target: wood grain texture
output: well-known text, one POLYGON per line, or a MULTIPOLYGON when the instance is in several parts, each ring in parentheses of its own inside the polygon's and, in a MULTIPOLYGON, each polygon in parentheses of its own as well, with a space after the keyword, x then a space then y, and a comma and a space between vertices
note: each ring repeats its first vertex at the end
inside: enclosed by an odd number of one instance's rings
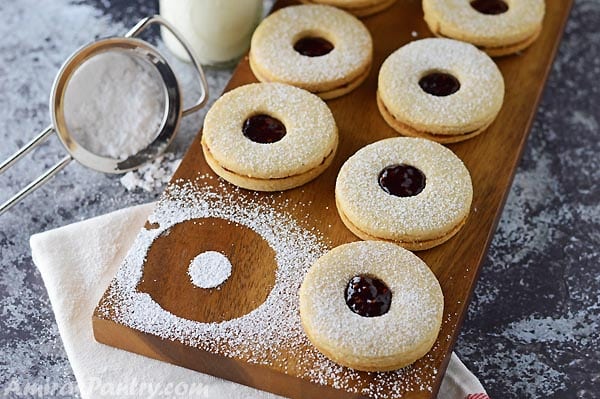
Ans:
MULTIPOLYGON (((494 232, 527 136, 571 6, 571 0, 547 1, 547 13, 539 40, 522 54, 496 59, 507 83, 505 103, 497 119, 485 133, 471 140, 449 146, 464 162, 471 172, 474 188, 472 211, 463 229, 447 243, 433 249, 417 253, 431 268, 440 281, 445 297, 445 317, 437 344, 429 356, 416 362, 415 367, 422 367, 429 361, 439 371, 431 383, 432 391, 407 392, 403 397, 413 399, 434 398, 438 390, 484 258, 494 232)), ((194 320, 215 321, 236 317, 260 303, 273 283, 274 264, 270 259, 268 246, 256 234, 241 226, 224 225, 217 220, 196 223, 183 223, 166 238, 157 240, 148 255, 142 283, 137 289, 149 293, 166 309, 194 320), (183 272, 173 277, 172 268, 186 268, 193 256, 207 249, 224 251, 234 264, 241 261, 248 266, 248 275, 228 280, 221 292, 213 296, 194 293, 183 272)), ((358 240, 345 227, 337 214, 334 196, 335 179, 343 162, 360 148, 375 141, 398 135, 385 122, 379 113, 375 99, 379 66, 389 54, 413 39, 412 32, 418 32, 418 38, 431 36, 423 20, 419 1, 398 1, 390 10, 363 20, 374 37, 374 63, 369 77, 359 88, 348 95, 328 102, 340 130, 340 145, 333 163, 322 176, 302 187, 288 191, 277 198, 283 205, 286 200, 300 201, 308 205, 300 210, 291 208, 301 220, 306 212, 311 215, 310 223, 335 245, 358 240)), ((134 330, 96 313, 93 319, 95 337, 100 342, 293 398, 350 398, 367 397, 342 391, 294 377, 292 367, 285 374, 281 368, 251 365, 238 359, 226 358, 134 330)), ((202 156, 199 134, 192 144, 174 178, 192 180, 200 173, 211 173, 202 156)), ((256 81, 245 58, 241 61, 226 90, 256 81)), ((291 1, 279 1, 276 7, 290 5, 291 1)), ((366 380, 375 378, 365 373, 361 376, 366 380)), ((109 303, 110 299, 105 297, 102 302, 109 303)))
POLYGON ((208 218, 199 220, 191 220, 177 225, 170 229, 168 235, 161 236, 152 244, 143 270, 146 276, 138 286, 138 290, 149 294, 166 310, 187 319, 203 322, 218 322, 243 316, 253 310, 265 301, 275 282, 275 273, 277 266, 275 259, 275 252, 261 236, 247 227, 214 218, 208 218), (190 278, 187 273, 188 267, 194 258, 205 251, 216 251, 227 254, 229 258, 238 260, 235 267, 240 271, 233 274, 216 290, 198 289, 190 283, 190 278), (164 273, 165 265, 164 254, 169 254, 169 273, 164 273), (198 237, 208 237, 212 240, 199 240, 198 237), (148 278, 151 276, 160 276, 160 278, 148 278))

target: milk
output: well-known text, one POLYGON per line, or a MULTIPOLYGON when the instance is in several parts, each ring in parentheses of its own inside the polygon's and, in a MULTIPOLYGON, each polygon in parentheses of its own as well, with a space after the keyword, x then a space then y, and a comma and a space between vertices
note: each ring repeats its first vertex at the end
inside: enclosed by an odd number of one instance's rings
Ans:
MULTIPOLYGON (((252 34, 262 15, 262 0, 160 0, 160 14, 175 26, 189 43, 202 65, 225 66, 232 64, 248 50, 252 34)), ((162 28, 162 36, 166 45, 175 55, 184 60, 190 60, 182 46, 168 30, 162 28)))

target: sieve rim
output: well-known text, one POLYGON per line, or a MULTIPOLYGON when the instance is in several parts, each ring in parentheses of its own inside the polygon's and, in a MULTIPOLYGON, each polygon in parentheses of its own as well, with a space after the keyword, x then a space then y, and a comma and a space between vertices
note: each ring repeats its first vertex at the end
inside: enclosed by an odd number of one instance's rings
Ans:
POLYGON ((177 132, 183 112, 183 101, 179 84, 174 72, 167 61, 155 47, 147 42, 137 38, 115 37, 109 37, 97 40, 82 47, 76 51, 64 62, 55 78, 52 88, 49 105, 53 126, 62 144, 72 157, 83 165, 94 170, 106 173, 119 174, 135 169, 162 154, 173 140, 177 132), (117 159, 107 156, 97 154, 87 149, 78 142, 68 128, 64 112, 64 97, 70 80, 76 71, 88 60, 100 54, 112 51, 122 51, 145 61, 157 72, 162 84, 164 99, 164 107, 161 123, 154 138, 146 147, 124 159, 117 159))

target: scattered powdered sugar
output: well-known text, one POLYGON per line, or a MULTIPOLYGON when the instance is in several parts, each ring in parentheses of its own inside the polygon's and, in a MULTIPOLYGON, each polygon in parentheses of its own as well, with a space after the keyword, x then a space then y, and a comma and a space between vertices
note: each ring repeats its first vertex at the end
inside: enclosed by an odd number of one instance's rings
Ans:
POLYGON ((64 115, 69 132, 82 147, 95 154, 116 159, 125 159, 141 151, 153 141, 159 131, 165 111, 164 85, 159 75, 147 61, 129 52, 115 50, 101 53, 92 57, 79 66, 69 81, 64 94, 64 115))
POLYGON ((439 344, 426 356, 431 358, 420 363, 419 367, 409 366, 403 369, 386 373, 365 373, 346 368, 329 360, 312 345, 306 336, 300 323, 298 290, 308 270, 314 262, 328 250, 328 244, 319 232, 307 227, 310 215, 306 213, 305 219, 295 220, 288 212, 301 210, 307 204, 283 199, 276 195, 268 196, 242 191, 207 175, 200 176, 194 181, 177 181, 171 184, 148 221, 158 228, 141 231, 99 306, 96 315, 145 333, 227 357, 238 358, 250 363, 274 368, 318 384, 327 384, 336 388, 374 398, 395 398, 409 390, 431 391, 437 370, 432 360, 439 344), (249 313, 236 319, 206 323, 182 318, 162 308, 148 293, 140 292, 136 288, 142 277, 146 254, 156 239, 178 223, 201 218, 218 218, 248 227, 262 237, 275 252, 277 267, 274 286, 264 302, 249 313))
POLYGON ((120 178, 120 183, 129 191, 139 189, 150 192, 161 187, 169 181, 182 160, 176 158, 172 153, 168 153, 158 157, 136 170, 128 172, 120 178))
POLYGON ((188 269, 188 273, 193 284, 198 287, 207 289, 217 287, 226 281, 232 273, 232 265, 228 258, 222 253, 215 251, 207 251, 200 254, 193 259, 188 269))

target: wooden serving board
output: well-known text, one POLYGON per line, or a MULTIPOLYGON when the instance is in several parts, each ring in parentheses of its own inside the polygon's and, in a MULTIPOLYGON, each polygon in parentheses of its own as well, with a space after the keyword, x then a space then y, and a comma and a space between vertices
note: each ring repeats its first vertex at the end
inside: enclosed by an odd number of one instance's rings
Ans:
MULTIPOLYGON (((472 140, 448 146, 464 161, 471 173, 474 189, 472 212, 463 229, 453 238, 441 246, 417 254, 429 265, 440 281, 445 297, 445 318, 438 340, 431 353, 411 366, 411 370, 428 369, 430 381, 411 380, 404 385, 403 392, 380 392, 379 397, 432 398, 436 396, 483 262, 508 192, 571 7, 572 0, 552 0, 546 2, 547 10, 541 37, 523 54, 496 59, 504 76, 506 85, 505 103, 497 119, 487 131, 472 140)), ((275 266, 268 248, 250 233, 239 227, 213 221, 202 231, 202 224, 184 224, 171 231, 171 245, 156 244, 148 253, 143 281, 165 281, 143 288, 147 292, 169 299, 171 313, 217 322, 222 315, 214 313, 215 306, 228 301, 227 292, 236 297, 229 305, 233 316, 242 315, 252 308, 252 303, 260 302, 272 283, 272 271, 275 266), (244 243, 228 255, 233 263, 256 264, 260 267, 251 286, 245 278, 238 278, 218 295, 205 294, 192 298, 189 279, 170 277, 170 265, 187 260, 181 255, 191 248, 227 251, 231 242, 244 243), (201 303, 192 316, 187 305, 192 299, 201 303)), ((337 213, 334 198, 335 180, 340 167, 349 156, 367 144, 397 135, 380 116, 375 99, 379 67, 388 55, 411 40, 431 36, 423 20, 420 0, 400 0, 388 11, 363 19, 374 39, 374 63, 369 77, 359 88, 348 95, 328 102, 340 130, 340 145, 334 161, 324 174, 305 186, 278 194, 261 193, 255 197, 278 203, 293 216, 321 232, 335 246, 358 239, 344 227, 337 213), (299 202, 307 205, 300 208, 287 205, 299 202)), ((271 366, 253 364, 244 360, 219 355, 134 329, 120 323, 117 318, 97 310, 93 318, 94 334, 99 342, 293 398, 343 398, 376 397, 359 389, 365 381, 376 381, 377 373, 362 373, 355 383, 360 393, 333 388, 331 381, 317 383, 296 376, 292 359, 276 359, 271 366)), ((193 180, 200 174, 213 174, 203 159, 199 133, 173 179, 193 180)), ((256 81, 249 67, 248 58, 243 58, 225 90, 256 81)), ((119 312, 119 304, 113 296, 105 295, 99 306, 119 312)), ((294 3, 284 0, 277 3, 276 8, 294 3)))

